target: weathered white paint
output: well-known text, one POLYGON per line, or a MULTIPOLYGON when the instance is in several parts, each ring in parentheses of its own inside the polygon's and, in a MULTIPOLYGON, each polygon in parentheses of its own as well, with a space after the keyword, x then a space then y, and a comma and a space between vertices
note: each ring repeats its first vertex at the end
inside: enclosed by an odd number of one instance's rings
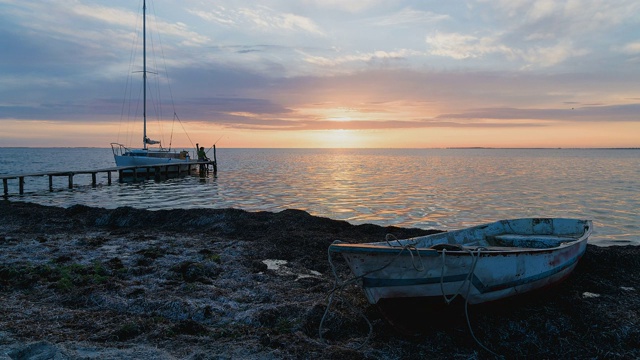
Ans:
POLYGON ((586 250, 587 240, 592 231, 591 220, 532 218, 506 220, 454 231, 407 239, 363 244, 349 244, 336 242, 330 246, 330 252, 341 253, 356 276, 361 277, 366 296, 372 304, 383 298, 437 296, 452 296, 459 294, 472 304, 495 300, 540 288, 557 282, 568 276, 586 250))

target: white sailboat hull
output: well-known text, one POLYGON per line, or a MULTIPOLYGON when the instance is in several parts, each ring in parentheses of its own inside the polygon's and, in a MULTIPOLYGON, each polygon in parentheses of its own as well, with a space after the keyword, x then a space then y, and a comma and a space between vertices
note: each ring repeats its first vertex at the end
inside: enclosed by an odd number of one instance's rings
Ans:
POLYGON ((121 167, 141 167, 135 171, 143 173, 147 171, 154 172, 156 169, 146 169, 146 167, 157 165, 159 166, 176 165, 175 171, 182 172, 189 171, 193 163, 187 151, 176 152, 152 149, 130 149, 121 144, 113 143, 111 144, 116 166, 121 167))
POLYGON ((159 165, 174 164, 178 165, 183 163, 186 169, 189 160, 185 159, 167 158, 148 157, 136 156, 118 156, 114 156, 115 160, 116 166, 122 167, 127 166, 146 166, 159 165))

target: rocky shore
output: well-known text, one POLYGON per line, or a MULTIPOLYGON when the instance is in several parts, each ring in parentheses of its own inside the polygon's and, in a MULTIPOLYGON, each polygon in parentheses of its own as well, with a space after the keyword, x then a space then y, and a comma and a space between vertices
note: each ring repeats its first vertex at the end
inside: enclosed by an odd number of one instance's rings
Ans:
MULTIPOLYGON (((468 325, 463 304, 426 304, 412 300, 370 306, 358 286, 345 288, 326 316, 321 338, 318 331, 334 281, 327 258, 327 248, 335 239, 352 242, 381 241, 388 232, 399 238, 427 234, 426 230, 349 224, 290 209, 277 213, 221 209, 149 211, 129 208, 107 209, 76 206, 67 209, 0 200, 0 359, 451 359, 492 359, 497 353, 505 358, 566 358, 640 359, 640 247, 626 246, 603 248, 591 245, 571 276, 557 287, 498 302, 468 307, 468 325)), ((348 276, 348 270, 343 262, 336 260, 338 273, 348 276)))

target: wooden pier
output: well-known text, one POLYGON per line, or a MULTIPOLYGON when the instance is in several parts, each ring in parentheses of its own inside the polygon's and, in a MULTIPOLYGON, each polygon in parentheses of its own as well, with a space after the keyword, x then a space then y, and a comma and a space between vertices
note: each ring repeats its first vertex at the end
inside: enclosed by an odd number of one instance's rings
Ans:
POLYGON ((112 185, 112 173, 118 173, 118 181, 123 182, 127 180, 136 181, 140 179, 151 180, 149 179, 159 180, 173 176, 181 176, 184 174, 189 174, 197 170, 202 176, 211 170, 215 176, 217 172, 217 165, 216 161, 191 161, 187 162, 165 163, 160 164, 115 167, 93 170, 57 171, 35 173, 14 175, 0 175, 3 183, 3 191, 4 197, 8 197, 9 193, 8 180, 18 180, 19 194, 23 196, 24 192, 25 178, 30 177, 39 177, 48 176, 49 180, 49 191, 53 192, 53 177, 68 177, 68 188, 72 189, 74 185, 74 175, 91 174, 92 180, 91 187, 97 186, 97 175, 103 173, 107 173, 107 184, 112 185))

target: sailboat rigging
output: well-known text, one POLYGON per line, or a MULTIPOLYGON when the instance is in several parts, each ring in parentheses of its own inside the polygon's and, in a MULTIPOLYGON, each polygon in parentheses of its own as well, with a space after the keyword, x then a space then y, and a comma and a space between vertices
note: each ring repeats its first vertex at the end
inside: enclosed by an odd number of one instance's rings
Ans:
POLYGON ((146 0, 143 0, 142 26, 143 56, 142 66, 143 94, 143 115, 142 148, 138 149, 132 149, 120 143, 111 143, 112 152, 117 166, 132 166, 157 165, 171 163, 187 163, 191 161, 190 156, 188 151, 173 151, 163 148, 160 141, 149 138, 147 134, 147 75, 149 72, 147 69, 147 59, 146 8, 146 0), (156 148, 151 148, 147 145, 160 145, 156 148))

